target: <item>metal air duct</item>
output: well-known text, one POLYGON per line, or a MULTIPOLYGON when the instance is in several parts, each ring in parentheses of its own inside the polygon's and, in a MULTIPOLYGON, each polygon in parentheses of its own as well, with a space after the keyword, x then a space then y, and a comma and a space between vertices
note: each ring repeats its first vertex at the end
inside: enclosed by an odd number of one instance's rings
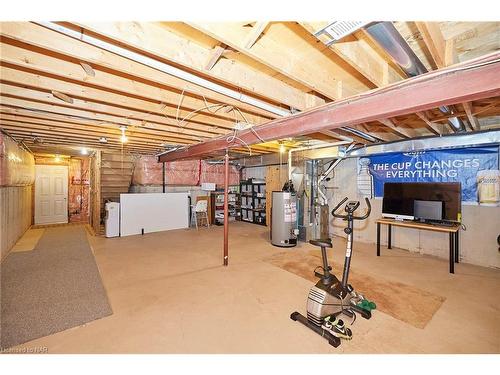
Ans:
MULTIPOLYGON (((398 64, 408 77, 415 76, 429 72, 408 44, 394 26, 392 22, 385 21, 371 24, 364 28, 368 33, 391 57, 396 64, 398 64)), ((462 120, 456 117, 448 118, 448 122, 454 131, 467 131, 462 120)), ((453 110, 445 106, 439 108, 444 114, 453 114, 453 110)))

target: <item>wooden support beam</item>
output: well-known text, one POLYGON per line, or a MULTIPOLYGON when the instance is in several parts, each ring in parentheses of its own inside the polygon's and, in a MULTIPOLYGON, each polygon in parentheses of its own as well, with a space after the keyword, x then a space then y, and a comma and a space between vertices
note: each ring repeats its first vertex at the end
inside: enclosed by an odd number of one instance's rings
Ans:
POLYGON ((446 42, 439 27, 439 22, 416 22, 416 26, 420 32, 425 44, 427 47, 437 68, 442 68, 446 66, 446 42))
MULTIPOLYGON (((360 32, 342 39, 342 40, 331 45, 329 47, 336 55, 342 59, 376 86, 380 87, 403 79, 399 72, 397 71, 372 48, 368 41, 367 36, 360 32)), ((328 22, 300 22, 300 25, 313 35, 320 30, 327 26, 328 22)), ((318 38, 324 42, 330 41, 326 36, 322 35, 318 38)))
MULTIPOLYGON (((384 88, 373 90, 363 95, 359 95, 327 104, 315 109, 272 121, 241 132, 238 137, 248 144, 290 137, 372 121, 429 110, 444 105, 451 105, 464 102, 500 96, 500 51, 489 55, 468 61, 455 66, 428 73, 399 82, 384 88)), ((214 139, 206 142, 160 156, 160 161, 167 161, 194 157, 230 147, 226 140, 214 139)))
POLYGON ((257 41, 266 28, 268 26, 269 22, 265 22, 257 21, 252 28, 248 35, 246 40, 243 44, 246 49, 250 49, 257 41))
MULTIPOLYGON (((279 117, 273 114, 229 97, 190 83, 181 79, 147 66, 96 47, 29 22, 5 22, 0 29, 0 35, 4 37, 42 48, 53 53, 60 54, 70 58, 85 62, 95 67, 102 67, 119 73, 127 78, 144 80, 154 85, 159 85, 165 90, 173 90, 178 93, 184 90, 186 95, 197 98, 205 97, 210 103, 225 103, 237 107, 244 112, 250 122, 257 125, 268 119, 279 117)), ((203 100, 200 100, 199 108, 203 109, 203 100)), ((162 41, 162 46, 165 47, 165 41, 162 41)), ((90 82, 93 77, 87 76, 90 82)))
MULTIPOLYGON (((39 51, 33 51, 5 43, 0 43, 2 65, 10 69, 2 73, 2 79, 7 79, 6 75, 10 72, 11 76, 10 81, 34 87, 43 87, 46 91, 50 89, 45 84, 51 84, 50 90, 57 90, 73 96, 97 100, 115 105, 133 108, 155 115, 159 115, 171 125, 176 125, 177 108, 181 99, 178 93, 152 86, 141 82, 135 81, 104 71, 97 71, 96 77, 89 77, 78 64, 63 60, 44 54, 39 51), (12 72, 13 68, 20 72, 12 72)), ((183 96, 179 115, 181 119, 189 112, 202 109, 194 116, 186 120, 188 124, 192 122, 210 125, 218 125, 231 129, 234 124, 234 114, 220 111, 215 114, 203 109, 205 105, 204 101, 188 96, 183 96)))
MULTIPOLYGON (((39 49, 28 44, 4 39, 0 45, 1 61, 11 66, 25 71, 28 69, 36 73, 86 87, 95 93, 99 92, 104 97, 116 99, 115 103, 125 106, 129 106, 148 111, 158 112, 161 107, 160 102, 164 107, 161 114, 176 117, 180 99, 179 92, 173 88, 150 84, 141 80, 135 80, 134 77, 124 76, 112 71, 104 70, 100 67, 95 67, 95 76, 88 76, 79 64, 54 56, 49 50, 39 49), (10 44, 6 42, 17 43, 10 44)), ((185 93, 180 108, 180 117, 191 111, 200 110, 192 120, 207 124, 225 123, 229 125, 234 122, 234 114, 222 111, 212 112, 203 109, 205 102, 199 99, 199 95, 195 96, 185 93)), ((209 105, 215 103, 208 101, 209 105)))
POLYGON ((362 131, 368 134, 385 142, 389 142, 391 141, 400 139, 402 137, 398 134, 394 134, 393 132, 385 132, 377 131, 374 126, 370 126, 369 124, 363 123, 361 124, 351 126, 354 128, 362 131))
MULTIPOLYGON (((19 124, 0 120, 0 127, 4 128, 14 133, 19 134, 39 136, 43 139, 46 137, 53 139, 59 139, 75 141, 83 146, 88 145, 99 145, 98 137, 95 135, 90 135, 81 131, 71 130, 63 130, 59 129, 56 131, 44 128, 37 127, 32 125, 28 127, 24 127, 19 124)), ((131 147, 157 152, 163 148, 159 146, 159 142, 147 141, 142 140, 138 142, 133 136, 128 136, 129 139, 125 146, 130 148, 131 147)), ((120 137, 111 137, 108 135, 108 143, 105 145, 110 145, 121 146, 120 137)))
POLYGON ((414 132, 408 129, 401 128, 401 127, 395 124, 393 120, 387 118, 385 119, 378 119, 379 122, 389 128, 394 132, 399 135, 405 138, 411 138, 416 136, 414 132))
MULTIPOLYGON (((73 123, 50 120, 7 114, 0 108, 0 121, 7 121, 13 124, 16 124, 21 127, 45 129, 52 130, 56 132, 60 130, 63 131, 72 130, 96 137, 114 137, 118 139, 122 132, 116 127, 105 126, 104 124, 98 125, 97 126, 79 123, 77 122, 73 123)), ((145 132, 141 129, 138 131, 132 128, 129 132, 130 136, 138 140, 146 142, 151 141, 156 141, 159 146, 161 143, 170 142, 177 144, 190 144, 194 142, 189 142, 174 140, 170 138, 166 138, 164 134, 158 132, 156 133, 145 132)))
POLYGON ((476 131, 481 130, 481 127, 479 122, 477 118, 474 116, 473 111, 472 104, 469 102, 464 102, 462 104, 467 115, 468 120, 470 125, 471 125, 472 129, 476 131))
POLYGON ((251 48, 245 46, 248 30, 242 23, 230 22, 221 23, 213 22, 199 22, 188 24, 200 31, 282 74, 289 79, 299 83, 331 99, 339 99, 336 85, 337 81, 343 81, 343 91, 346 96, 371 88, 355 77, 340 64, 330 57, 331 53, 324 53, 325 48, 319 49, 314 46, 314 37, 305 32, 300 26, 293 23, 280 22, 271 24, 266 33, 266 37, 262 39, 251 48), (314 69, 309 68, 314 65, 314 69))
POLYGON ((207 63, 205 67, 205 70, 211 70, 223 55, 225 48, 222 44, 219 44, 212 49, 209 60, 208 59, 207 63))
MULTIPOLYGON (((329 130, 324 130, 320 132, 317 133, 320 133, 330 138, 333 138, 337 140, 346 141, 347 139, 347 137, 341 136, 337 133, 333 131, 329 130)), ((316 133, 311 133, 314 134, 318 134, 316 133)), ((311 135, 312 134, 308 135, 311 136, 311 135)))
POLYGON ((123 149, 131 151, 144 152, 151 154, 157 154, 161 149, 157 147, 149 147, 145 145, 124 144, 124 145, 118 142, 109 142, 106 144, 102 144, 97 141, 77 137, 73 136, 63 135, 45 134, 41 132, 35 132, 13 128, 9 128, 8 126, 0 125, 1 128, 8 129, 10 134, 22 140, 28 144, 35 144, 32 139, 34 135, 40 137, 43 141, 42 145, 47 146, 51 144, 71 145, 79 147, 85 146, 94 148, 95 147, 99 147, 109 149, 123 149))
POLYGON ((421 120, 425 122, 426 126, 437 135, 441 135, 442 133, 439 128, 440 125, 434 122, 432 122, 424 112, 416 112, 416 114, 421 120))
MULTIPOLYGON (((163 131, 167 135, 184 139, 196 140, 209 138, 227 133, 229 129, 220 129, 213 127, 204 126, 203 130, 197 129, 199 127, 194 125, 194 129, 188 125, 184 128, 176 125, 169 125, 164 121, 162 117, 117 107, 107 105, 86 100, 78 99, 73 97, 74 105, 66 105, 62 103, 50 93, 42 91, 34 90, 11 85, 4 83, 0 83, 0 94, 6 97, 50 104, 60 107, 78 110, 89 111, 88 118, 93 118, 93 116, 99 114, 112 116, 107 118, 115 124, 119 124, 152 130, 163 131)), ((66 109, 65 113, 68 113, 66 109)))
MULTIPOLYGON (((108 131, 112 134, 119 134, 118 125, 101 121, 90 118, 76 117, 69 115, 53 113, 54 112, 44 112, 16 107, 9 107, 4 105, 0 105, 0 117, 15 121, 24 122, 42 123, 50 125, 65 124, 76 127, 83 127, 98 131, 108 131)), ((134 132, 146 138, 155 137, 161 137, 162 140, 178 144, 189 144, 194 141, 180 139, 170 138, 168 133, 160 130, 134 127, 134 132)))
POLYGON ((455 44, 455 39, 449 39, 445 41, 445 66, 449 66, 458 63, 458 56, 455 44))
POLYGON ((208 72, 205 68, 212 55, 213 51, 211 47, 207 47, 200 43, 194 43, 175 32, 177 23, 137 22, 87 22, 76 24, 86 29, 105 36, 124 44, 168 60, 173 63, 209 76, 232 87, 238 87, 250 93, 255 93, 264 98, 303 110, 305 106, 303 92, 296 88, 283 82, 277 77, 260 73, 237 59, 220 59, 208 72))

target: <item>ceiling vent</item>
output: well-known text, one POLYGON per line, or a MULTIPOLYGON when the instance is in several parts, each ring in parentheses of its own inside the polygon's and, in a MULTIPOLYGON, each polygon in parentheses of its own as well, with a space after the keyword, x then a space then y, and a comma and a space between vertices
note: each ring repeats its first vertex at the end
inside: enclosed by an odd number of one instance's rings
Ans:
POLYGON ((351 34, 370 23, 371 22, 353 21, 335 21, 324 28, 318 31, 314 35, 317 37, 324 35, 329 36, 330 40, 324 43, 328 46, 338 41, 346 36, 351 34))

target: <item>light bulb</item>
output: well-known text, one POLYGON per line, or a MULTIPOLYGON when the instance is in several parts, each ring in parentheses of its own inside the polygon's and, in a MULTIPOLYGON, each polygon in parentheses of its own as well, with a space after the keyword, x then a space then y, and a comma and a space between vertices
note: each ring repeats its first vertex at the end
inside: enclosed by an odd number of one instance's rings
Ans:
POLYGON ((282 144, 281 143, 279 149, 280 153, 285 153, 286 149, 284 145, 282 144))
POLYGON ((60 162, 61 160, 60 156, 57 154, 56 154, 54 159, 56 163, 60 162))
POLYGON ((121 128, 120 126, 121 133, 121 135, 120 139, 121 143, 126 143, 128 140, 128 138, 127 138, 125 133, 126 127, 122 126, 121 128))
POLYGON ((88 149, 84 147, 82 147, 81 152, 82 155, 88 155, 88 149))

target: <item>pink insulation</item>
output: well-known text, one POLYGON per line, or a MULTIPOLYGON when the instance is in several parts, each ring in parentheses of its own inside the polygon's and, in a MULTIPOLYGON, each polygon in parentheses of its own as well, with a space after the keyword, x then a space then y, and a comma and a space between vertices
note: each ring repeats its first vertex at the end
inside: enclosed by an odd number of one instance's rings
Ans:
POLYGON ((35 164, 33 155, 21 148, 11 139, 0 133, 0 186, 23 186, 33 184, 35 173, 35 164))
POLYGON ((69 189, 68 193, 69 197, 68 207, 69 213, 69 218, 70 222, 87 222, 89 217, 89 189, 90 185, 89 174, 89 167, 90 163, 89 158, 76 159, 72 158, 69 162, 69 189))
MULTIPOLYGON (((166 163, 166 181, 167 185, 187 185, 192 186, 199 185, 200 173, 200 160, 186 160, 184 161, 178 161, 170 162, 166 163)), ((161 163, 156 163, 160 164, 161 167, 161 163)), ((160 181, 161 184, 161 178, 160 181)))
MULTIPOLYGON (((214 183, 220 187, 224 185, 224 176, 225 168, 224 164, 210 164, 205 161, 201 161, 201 183, 214 183)), ((238 171, 235 166, 229 165, 229 185, 238 185, 240 180, 238 171)))
MULTIPOLYGON (((169 185, 197 185, 199 182, 199 160, 189 160, 187 161, 178 161, 166 163, 165 174, 166 183, 169 185)), ((156 157, 152 156, 142 156, 136 159, 132 181, 132 185, 162 185, 163 169, 162 163, 158 162, 156 157)))
POLYGON ((132 183, 134 185, 162 185, 162 164, 157 162, 157 158, 153 156, 141 156, 135 160, 134 171, 133 170, 132 183))
MULTIPOLYGON (((167 162, 165 170, 166 176, 166 185, 173 185, 196 186, 204 182, 213 182, 220 186, 224 183, 224 164, 210 164, 204 161, 196 160, 186 160, 182 161, 167 162)), ((158 162, 156 157, 152 156, 142 156, 135 160, 135 165, 132 182, 133 185, 162 185, 162 163, 158 162)), ((235 167, 230 166, 230 184, 235 185, 239 184, 239 174, 235 167)))

